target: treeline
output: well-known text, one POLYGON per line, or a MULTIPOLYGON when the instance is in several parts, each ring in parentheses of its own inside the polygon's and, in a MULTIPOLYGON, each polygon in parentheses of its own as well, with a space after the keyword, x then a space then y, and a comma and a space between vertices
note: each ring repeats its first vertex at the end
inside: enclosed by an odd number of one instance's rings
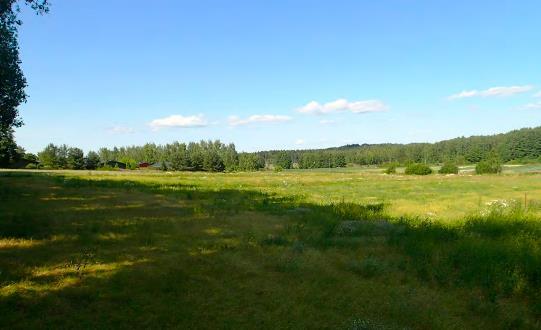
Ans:
POLYGON ((269 164, 280 162, 281 166, 291 164, 290 167, 307 168, 317 168, 340 167, 346 164, 367 165, 379 165, 397 162, 401 164, 419 163, 436 164, 451 162, 458 164, 473 164, 496 157, 502 162, 534 162, 541 161, 541 127, 519 129, 507 133, 488 136, 481 136, 463 137, 432 143, 390 144, 375 144, 351 145, 335 148, 311 150, 265 151, 257 153, 269 164), (286 157, 289 161, 283 162, 286 157))
POLYGON ((251 153, 237 153, 234 144, 224 144, 218 141, 202 141, 198 143, 192 142, 187 144, 178 142, 164 145, 159 145, 148 143, 142 146, 134 146, 108 149, 103 147, 97 152, 91 151, 85 156, 81 149, 64 145, 58 146, 50 144, 42 151, 38 153, 39 167, 59 169, 93 169, 114 167, 120 165, 124 168, 135 169, 145 163, 144 167, 154 164, 158 164, 158 168, 164 170, 187 171, 208 171, 212 172, 235 171, 254 171, 264 167, 262 160, 258 155, 251 153))
POLYGON ((85 155, 81 149, 64 145, 58 146, 50 144, 36 156, 25 152, 14 144, 8 148, 0 141, 0 167, 35 167, 69 169, 94 169, 102 167, 113 167, 119 164, 130 169, 138 168, 142 163, 151 164, 161 169, 174 170, 219 172, 228 171, 253 171, 265 168, 278 170, 283 169, 298 168, 302 169, 344 167, 349 164, 358 165, 380 165, 394 163, 407 165, 413 163, 436 164, 448 163, 459 164, 475 164, 488 160, 500 163, 511 162, 541 162, 541 127, 520 129, 499 135, 463 137, 432 143, 351 145, 335 148, 312 150, 279 150, 250 153, 238 153, 234 144, 225 144, 219 141, 205 141, 186 143, 177 142, 163 145, 148 143, 142 146, 102 148, 95 152, 91 151, 85 155), (1 150, 13 150, 10 154, 1 150), (2 157, 3 152, 8 156, 2 157))
POLYGON ((151 164, 158 163, 164 164, 168 169, 175 170, 204 171, 220 172, 225 171, 234 171, 238 170, 247 171, 257 170, 265 166, 257 155, 249 153, 238 153, 235 148, 234 144, 225 144, 217 140, 215 141, 205 141, 185 143, 178 142, 162 145, 157 145, 153 143, 148 143, 142 146, 134 146, 109 149, 105 148, 101 148, 98 153, 101 160, 106 161, 112 160, 122 162, 128 164, 134 164, 142 162, 151 164))

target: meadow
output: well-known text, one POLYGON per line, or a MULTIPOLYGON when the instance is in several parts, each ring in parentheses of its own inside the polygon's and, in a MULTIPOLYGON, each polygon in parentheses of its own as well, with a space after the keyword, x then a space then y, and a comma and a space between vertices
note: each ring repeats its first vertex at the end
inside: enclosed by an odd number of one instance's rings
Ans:
POLYGON ((460 175, 433 175, 425 176, 385 175, 378 168, 351 168, 327 170, 290 170, 281 172, 217 173, 130 171, 0 171, 0 328, 165 328, 232 329, 247 328, 270 329, 480 329, 541 328, 541 176, 538 165, 507 167, 501 175, 473 175, 471 168, 462 168, 460 175))

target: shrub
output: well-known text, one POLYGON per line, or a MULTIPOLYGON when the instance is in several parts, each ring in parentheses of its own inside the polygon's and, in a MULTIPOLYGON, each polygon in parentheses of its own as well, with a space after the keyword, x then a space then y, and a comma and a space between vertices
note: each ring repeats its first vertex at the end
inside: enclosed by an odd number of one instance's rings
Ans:
POLYGON ((281 172, 283 171, 283 167, 279 165, 275 165, 274 168, 274 172, 281 172))
POLYGON ((30 163, 28 164, 27 164, 25 168, 28 169, 37 169, 38 167, 36 163, 30 163))
POLYGON ((502 167, 498 159, 490 159, 488 160, 480 161, 476 166, 475 170, 477 174, 496 174, 501 172, 502 171, 502 167))
POLYGON ((126 164, 126 169, 128 169, 133 170, 137 168, 138 164, 136 160, 128 157, 122 157, 118 160, 122 163, 126 164))
POLYGON ((448 162, 447 162, 443 164, 439 171, 439 174, 458 174, 459 170, 458 166, 456 164, 448 162))
POLYGON ((397 168, 399 164, 397 163, 388 163, 386 167, 384 173, 388 174, 392 174, 396 173, 396 168, 397 168))
POLYGON ((432 171, 430 167, 424 164, 413 163, 415 164, 411 164, 406 167, 405 174, 410 175, 427 175, 432 173, 432 171))

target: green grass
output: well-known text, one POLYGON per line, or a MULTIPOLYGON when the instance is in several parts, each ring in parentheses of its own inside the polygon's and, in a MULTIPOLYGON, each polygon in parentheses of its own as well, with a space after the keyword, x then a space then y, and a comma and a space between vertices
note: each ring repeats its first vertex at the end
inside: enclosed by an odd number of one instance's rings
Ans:
POLYGON ((541 312, 541 175, 512 173, 492 176, 457 175, 416 177, 380 174, 381 170, 344 169, 338 170, 214 174, 198 173, 87 172, 0 172, 0 328, 232 328, 432 329, 540 328, 541 312))

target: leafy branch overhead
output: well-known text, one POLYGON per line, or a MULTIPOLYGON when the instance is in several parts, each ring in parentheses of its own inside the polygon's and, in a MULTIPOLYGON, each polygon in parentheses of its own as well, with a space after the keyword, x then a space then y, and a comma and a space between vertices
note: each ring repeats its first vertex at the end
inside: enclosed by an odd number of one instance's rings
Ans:
MULTIPOLYGON (((17 27, 23 23, 18 17, 20 10, 18 2, 14 0, 0 0, 0 166, 16 161, 13 157, 18 153, 14 151, 17 147, 13 139, 13 128, 19 127, 24 124, 19 116, 19 106, 26 101, 27 97, 25 90, 27 83, 21 68, 21 62, 19 54, 18 35, 17 27)), ((49 0, 27 0, 23 2, 28 5, 38 14, 43 14, 48 12, 49 8, 49 0)))

